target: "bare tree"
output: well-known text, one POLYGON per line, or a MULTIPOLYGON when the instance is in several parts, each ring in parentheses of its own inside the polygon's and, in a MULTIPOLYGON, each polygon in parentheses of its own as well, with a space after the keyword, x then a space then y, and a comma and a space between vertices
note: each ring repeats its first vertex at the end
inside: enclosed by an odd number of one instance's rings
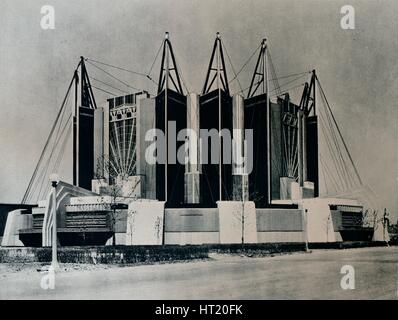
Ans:
POLYGON ((122 191, 122 187, 118 183, 114 183, 108 187, 108 194, 111 198, 111 205, 110 209, 111 209, 109 216, 109 220, 112 232, 112 245, 115 246, 116 244, 116 223, 121 220, 122 220, 122 210, 120 209, 124 208, 119 204, 119 200, 122 196, 123 195, 122 191))
POLYGON ((389 218, 389 214, 386 208, 384 208, 384 212, 382 221, 383 223, 383 241, 387 241, 386 240, 385 234, 386 236, 386 231, 388 232, 389 225, 390 223, 389 218))
POLYGON ((382 222, 383 221, 383 217, 379 217, 379 211, 377 210, 366 210, 366 214, 364 214, 363 220, 363 224, 365 227, 369 227, 373 229, 375 232, 378 228, 381 221, 382 222))
POLYGON ((398 236, 398 220, 395 224, 391 223, 389 223, 388 229, 389 237, 390 235, 390 240, 391 242, 396 244, 398 241, 397 242, 398 236))
POLYGON ((331 223, 332 223, 331 214, 329 213, 327 217, 325 223, 324 221, 324 225, 326 233, 326 242, 329 242, 329 231, 331 223))
POLYGON ((107 175, 108 183, 104 191, 104 195, 110 196, 109 224, 112 232, 112 245, 116 245, 116 226, 118 222, 124 220, 123 212, 128 208, 126 201, 132 201, 137 200, 136 191, 140 181, 137 179, 132 187, 127 190, 124 187, 128 177, 126 177, 118 173, 114 167, 114 163, 107 157, 99 157, 97 160, 97 166, 95 176, 98 179, 104 179, 107 175))
POLYGON ((135 224, 135 217, 137 212, 134 210, 130 210, 132 211, 128 211, 128 214, 127 219, 128 223, 127 225, 130 235, 130 241, 131 245, 133 243, 133 239, 135 224))
POLYGON ((244 248, 245 240, 245 227, 250 225, 247 221, 248 216, 246 212, 245 211, 245 202, 249 201, 253 201, 256 202, 256 201, 261 199, 261 196, 258 195, 258 193, 254 192, 250 194, 249 198, 250 200, 245 201, 243 197, 241 197, 241 210, 235 212, 234 215, 236 220, 239 224, 241 228, 241 242, 242 248, 244 248))
POLYGON ((385 235, 386 222, 386 218, 385 215, 381 216, 379 210, 373 209, 366 209, 360 218, 360 222, 363 227, 372 229, 373 231, 373 236, 380 226, 381 223, 383 227, 383 239, 385 235))
POLYGON ((158 216, 156 220, 154 225, 156 238, 157 239, 157 243, 158 245, 160 241, 161 229, 163 222, 162 224, 162 219, 158 216))

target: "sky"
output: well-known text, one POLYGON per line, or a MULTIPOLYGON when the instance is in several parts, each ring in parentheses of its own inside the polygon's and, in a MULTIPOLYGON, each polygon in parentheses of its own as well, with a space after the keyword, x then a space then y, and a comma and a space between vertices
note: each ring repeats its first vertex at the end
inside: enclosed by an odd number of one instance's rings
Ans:
MULTIPOLYGON (((237 72, 265 36, 268 40, 276 70, 279 75, 303 72, 315 68, 357 167, 365 183, 371 186, 384 206, 390 210, 393 216, 398 216, 398 148, 397 129, 398 111, 397 68, 398 42, 398 3, 393 0, 318 1, 308 0, 225 0, 209 1, 168 0, 114 1, 90 0, 81 1, 19 0, 1 0, 0 6, 0 94, 2 99, 0 125, 0 202, 20 202, 80 56, 106 62, 144 73, 148 72, 166 31, 170 32, 170 36, 183 77, 190 91, 199 92, 203 85, 215 34, 219 31, 237 72), (355 30, 343 30, 340 25, 341 17, 340 8, 348 3, 355 8, 355 30), (39 24, 42 17, 40 10, 43 5, 52 5, 55 10, 55 30, 43 30, 39 24)), ((125 73, 117 74, 132 86, 155 92, 157 88, 146 78, 125 73)), ((255 60, 238 76, 243 88, 248 87, 255 60)), ((96 100, 103 104, 107 96, 98 92, 96 100)), ((156 80, 159 70, 158 61, 151 74, 156 80)), ((100 77, 97 70, 87 67, 91 76, 100 77)), ((240 90, 235 80, 231 88, 232 93, 240 90)), ((227 63, 229 78, 234 76, 227 63)))

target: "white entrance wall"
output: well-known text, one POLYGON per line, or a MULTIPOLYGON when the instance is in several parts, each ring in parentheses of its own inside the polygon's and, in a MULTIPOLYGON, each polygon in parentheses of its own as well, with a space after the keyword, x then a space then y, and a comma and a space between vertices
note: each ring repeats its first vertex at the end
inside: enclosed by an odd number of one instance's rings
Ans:
POLYGON ((256 213, 254 202, 248 201, 243 203, 240 201, 219 201, 217 204, 219 212, 219 227, 220 243, 241 243, 242 237, 242 212, 244 219, 244 243, 257 243, 257 236, 256 213))
POLYGON ((23 246, 23 243, 19 239, 19 230, 29 227, 29 222, 32 218, 31 215, 26 214, 22 214, 23 209, 19 209, 9 212, 8 214, 4 232, 1 244, 4 247, 8 247, 23 246))
POLYGON ((329 205, 347 205, 358 206, 358 202, 356 200, 337 198, 314 198, 310 199, 303 199, 298 202, 304 211, 306 222, 306 227, 308 234, 308 242, 341 242, 342 240, 340 233, 334 230, 331 212, 329 205))
POLYGON ((162 244, 163 225, 164 217, 164 201, 142 200, 129 202, 128 212, 127 214, 126 245, 158 245, 162 244))

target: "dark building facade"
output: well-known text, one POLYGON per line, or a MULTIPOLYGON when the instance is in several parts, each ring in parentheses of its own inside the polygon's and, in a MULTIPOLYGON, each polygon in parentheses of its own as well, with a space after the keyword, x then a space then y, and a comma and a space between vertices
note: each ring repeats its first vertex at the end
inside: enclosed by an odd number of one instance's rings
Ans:
POLYGON ((249 201, 255 201, 257 206, 262 207, 266 206, 269 202, 268 193, 268 184, 267 155, 267 123, 266 100, 266 94, 260 95, 245 100, 244 117, 244 125, 245 129, 253 130, 253 155, 252 153, 253 161, 253 169, 249 174, 248 181, 249 179, 249 201))
POLYGON ((78 167, 77 178, 77 185, 83 188, 90 190, 91 188, 91 181, 94 175, 94 109, 83 107, 79 107, 79 122, 77 154, 78 167))
POLYGON ((319 174, 318 151, 318 119, 316 115, 307 118, 306 123, 307 131, 306 129, 307 134, 306 139, 307 142, 306 146, 307 162, 307 177, 308 181, 314 182, 314 196, 317 197, 319 196, 319 174))
POLYGON ((182 207, 184 204, 184 183, 185 165, 180 163, 177 158, 177 153, 179 148, 184 145, 185 141, 177 141, 177 136, 173 136, 173 132, 166 130, 166 123, 175 125, 175 134, 187 128, 187 101, 186 96, 170 89, 164 89, 156 98, 156 128, 167 134, 166 139, 166 150, 167 160, 165 164, 157 163, 156 168, 156 191, 157 199, 163 201, 167 198, 166 207, 182 207), (172 148, 170 148, 170 143, 175 143, 175 154, 170 154, 172 148), (167 169, 167 176, 165 171, 167 169))
MULTIPOLYGON (((220 147, 219 151, 220 155, 220 163, 211 163, 212 158, 210 139, 208 141, 208 158, 202 165, 202 172, 200 182, 201 204, 211 207, 215 207, 217 201, 222 200, 226 201, 232 199, 232 164, 225 161, 223 152, 225 140, 221 139, 220 147), (220 196, 220 182, 221 184, 221 199, 220 196)), ((215 90, 200 96, 200 129, 204 129, 209 130, 214 129, 218 131, 225 129, 231 132, 233 128, 232 119, 232 99, 224 90, 215 90), (221 110, 218 109, 220 103, 221 110)), ((211 142, 212 143, 219 143, 219 140, 211 142)))

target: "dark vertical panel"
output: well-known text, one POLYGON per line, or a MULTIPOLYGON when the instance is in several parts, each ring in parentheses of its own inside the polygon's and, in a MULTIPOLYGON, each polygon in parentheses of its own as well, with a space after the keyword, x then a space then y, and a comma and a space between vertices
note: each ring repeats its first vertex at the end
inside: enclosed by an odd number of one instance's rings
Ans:
POLYGON ((255 202, 257 208, 263 208, 267 206, 269 202, 268 199, 268 189, 267 150, 267 123, 266 100, 266 96, 265 94, 257 96, 245 100, 244 118, 245 125, 245 129, 253 129, 253 169, 249 176, 249 199, 255 202))
MULTIPOLYGON (((202 164, 202 173, 200 179, 200 191, 201 203, 209 206, 210 207, 214 207, 219 199, 219 168, 217 164, 211 164, 211 149, 210 138, 208 142, 208 149, 209 151, 206 163, 202 164)), ((215 91, 200 97, 200 129, 218 129, 219 123, 218 100, 218 95, 215 91)))
POLYGON ((78 130, 77 121, 77 116, 73 116, 73 138, 72 136, 73 142, 73 147, 72 145, 73 151, 72 161, 73 163, 73 185, 77 185, 77 134, 78 130))
MULTIPOLYGON (((223 200, 231 200, 232 196, 232 164, 225 164, 222 157, 222 164, 211 164, 211 146, 209 143, 208 162, 207 164, 202 164, 202 173, 200 179, 200 184, 201 204, 211 207, 215 207, 218 200, 219 202, 219 186, 220 182, 219 175, 219 165, 222 165, 222 194, 223 200)), ((210 130, 215 128, 218 132, 219 124, 219 90, 215 90, 200 97, 200 129, 205 129, 210 130)), ((223 91, 221 91, 221 128, 229 129, 232 139, 232 98, 223 91)), ((223 142, 220 151, 222 153, 223 142)))
MULTIPOLYGON (((165 107, 164 90, 161 94, 156 97, 155 116, 155 127, 165 133, 165 107)), ((156 163, 156 199, 161 201, 165 201, 165 164, 156 163)))
MULTIPOLYGON (((233 137, 233 121, 232 114, 233 116, 232 107, 232 98, 226 94, 222 90, 221 118, 221 128, 229 130, 231 137, 231 142, 233 137)), ((222 185, 223 183, 222 194, 223 200, 232 200, 232 163, 225 163, 223 156, 224 143, 223 140, 221 145, 222 165, 222 185)), ((231 153, 230 157, 232 158, 232 144, 227 148, 231 153)))
POLYGON ((280 178, 282 175, 285 158, 284 160, 282 133, 282 121, 281 116, 282 112, 282 101, 278 101, 278 103, 276 104, 270 102, 271 118, 271 199, 280 199, 280 178))
POLYGON ((307 133, 306 137, 307 141, 307 177, 308 181, 314 182, 314 195, 315 197, 319 196, 319 189, 318 156, 318 134, 317 127, 318 125, 317 116, 312 116, 307 118, 306 124, 307 128, 307 133))
MULTIPOLYGON (((184 203, 184 185, 185 165, 178 163, 177 153, 179 148, 184 145, 184 141, 176 141, 176 152, 175 156, 176 164, 168 163, 167 168, 167 188, 168 200, 165 207, 182 207, 184 203)), ((172 90, 168 90, 167 98, 168 100, 167 121, 175 121, 176 125, 176 138, 180 130, 186 129, 187 125, 186 97, 172 90)), ((156 99, 156 127, 164 132, 165 132, 165 90, 156 99)), ((165 164, 156 164, 156 192, 158 200, 165 200, 165 164)))
POLYGON ((74 102, 74 114, 72 119, 73 123, 73 136, 72 138, 73 142, 72 149, 73 147, 72 153, 73 151, 72 159, 73 157, 73 185, 77 185, 77 142, 78 122, 77 124, 78 116, 78 85, 78 74, 76 69, 74 79, 74 95, 75 93, 74 102))
POLYGON ((79 138, 78 149, 78 166, 79 170, 78 173, 79 175, 78 180, 79 186, 86 189, 91 190, 91 181, 94 175, 94 109, 79 107, 79 133, 78 140, 79 138))

